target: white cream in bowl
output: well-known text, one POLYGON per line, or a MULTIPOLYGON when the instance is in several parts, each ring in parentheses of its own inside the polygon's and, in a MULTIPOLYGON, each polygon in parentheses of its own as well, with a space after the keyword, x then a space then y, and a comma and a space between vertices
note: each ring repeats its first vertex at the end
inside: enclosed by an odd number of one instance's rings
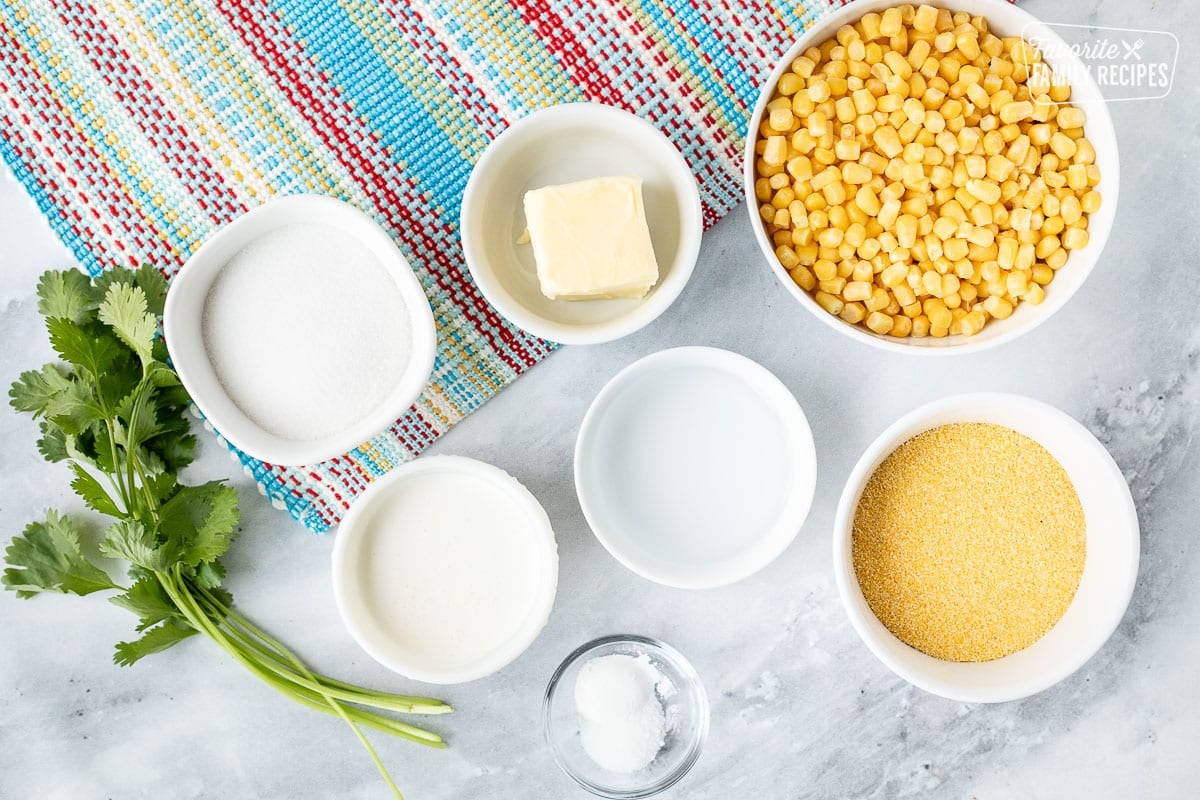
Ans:
POLYGON ((549 617, 557 586, 557 554, 553 531, 543 509, 525 487, 501 469, 465 457, 437 456, 408 463, 378 480, 360 497, 339 527, 333 560, 333 580, 336 599, 343 621, 362 648, 380 663, 408 677, 433 683, 459 683, 485 676, 509 663, 533 641, 549 617))

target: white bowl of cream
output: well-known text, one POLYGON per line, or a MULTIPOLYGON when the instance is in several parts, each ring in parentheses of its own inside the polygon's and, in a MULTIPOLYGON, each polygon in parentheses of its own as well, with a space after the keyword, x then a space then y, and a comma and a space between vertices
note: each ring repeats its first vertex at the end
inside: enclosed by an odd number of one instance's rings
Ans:
POLYGON ((409 678, 437 684, 460 683, 484 677, 506 666, 530 645, 546 624, 556 595, 558 564, 556 543, 549 519, 535 497, 517 480, 497 467, 462 456, 431 456, 400 466, 372 484, 357 500, 339 526, 333 554, 333 589, 342 620, 358 644, 379 663, 409 678))
POLYGON ((348 452, 392 424, 410 407, 428 381, 436 349, 436 331, 429 304, 416 276, 387 233, 368 216, 338 199, 311 195, 297 195, 273 200, 239 217, 212 236, 189 258, 172 282, 164 313, 164 335, 174 366, 197 407, 230 443, 253 457, 276 465, 308 465, 348 452))

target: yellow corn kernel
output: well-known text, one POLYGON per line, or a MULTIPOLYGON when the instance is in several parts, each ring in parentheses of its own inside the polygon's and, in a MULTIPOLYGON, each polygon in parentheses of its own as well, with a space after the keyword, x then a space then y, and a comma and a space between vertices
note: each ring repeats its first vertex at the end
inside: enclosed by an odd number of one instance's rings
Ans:
POLYGON ((1066 175, 1066 180, 1067 186, 1076 191, 1085 190, 1088 186, 1087 169, 1085 165, 1076 163, 1069 166, 1066 175))
POLYGON ((959 238, 948 238, 943 244, 943 253, 946 258, 953 262, 957 262, 968 257, 969 245, 966 240, 959 238))
POLYGON ((953 320, 951 310, 947 308, 941 300, 933 299, 926 304, 925 312, 930 324, 931 330, 939 328, 944 330, 948 329, 953 320))
POLYGON ((893 317, 879 311, 873 311, 866 319, 866 326, 875 333, 881 335, 887 335, 891 330, 893 326, 893 317))
POLYGON ((901 247, 906 248, 910 248, 915 244, 918 230, 918 223, 917 218, 909 214, 901 214, 896 221, 896 237, 901 247))
POLYGON ((1081 219, 1083 212, 1081 201, 1073 195, 1068 194, 1060 201, 1060 214, 1063 221, 1066 225, 1075 225, 1081 219))
POLYGON ((904 57, 901 53, 893 49, 884 53, 884 62, 894 75, 906 81, 912 76, 912 66, 904 57))
POLYGON ((820 281, 830 280, 837 277, 837 266, 834 262, 827 259, 820 259, 815 262, 812 267, 815 277, 820 281))
POLYGON ((799 155, 787 160, 786 172, 791 176, 794 181, 803 182, 810 180, 813 174, 812 162, 807 156, 799 155))
POLYGON ((1069 257, 1069 253, 1065 248, 1060 248, 1049 255, 1045 261, 1046 266, 1053 271, 1060 269, 1066 264, 1069 257))
POLYGON ((1045 293, 1043 287, 1035 284, 1028 290, 1023 299, 1033 305, 1038 305, 1045 299, 1045 293))
POLYGON ((1033 114, 1033 105, 1028 101, 1019 101, 1015 102, 1009 102, 999 107, 998 115, 1001 121, 1006 124, 1014 123, 1026 120, 1031 118, 1033 114))
POLYGON ((799 258, 792 247, 785 245, 776 248, 775 252, 778 259, 783 267, 788 270, 799 265, 799 258))
POLYGON ((825 310, 829 313, 835 315, 839 314, 843 309, 845 304, 843 300, 837 296, 824 291, 817 291, 814 296, 815 301, 825 310))
POLYGON ((861 153, 861 145, 856 139, 838 139, 835 145, 834 151, 837 158, 843 161, 857 161, 861 153))
POLYGON ((1081 163, 1087 165, 1092 165, 1095 161, 1096 155, 1094 147, 1088 139, 1081 138, 1076 141, 1076 151, 1074 159, 1077 163, 1081 163))
POLYGON ((1092 190, 1084 194, 1080 201, 1082 211, 1089 214, 1097 213, 1101 206, 1101 195, 1098 191, 1092 190))
POLYGON ((1036 264, 1031 271, 1031 278, 1035 284, 1046 285, 1053 279, 1054 269, 1046 264, 1036 264))
POLYGON ((837 316, 851 324, 857 324, 863 321, 867 314, 866 310, 863 305, 857 302, 846 302, 837 316))
POLYGON ((1032 227, 1032 212, 1027 208, 1016 208, 1011 212, 1009 222, 1013 230, 1020 232, 1029 231, 1032 227))
POLYGON ((1037 258, 1044 260, 1061 246, 1060 238, 1055 235, 1050 235, 1044 237, 1039 240, 1035 247, 1035 254, 1037 258))
POLYGON ((823 192, 826 200, 830 206, 837 207, 842 205, 846 200, 847 195, 845 185, 839 180, 824 187, 823 192))
POLYGON ((873 311, 878 311, 884 309, 890 304, 891 300, 886 290, 880 287, 874 287, 870 297, 865 304, 868 310, 873 311))
POLYGON ((1014 308, 1012 303, 1006 298, 993 295, 984 300, 982 304, 983 310, 989 315, 997 319, 1005 319, 1012 315, 1014 308))
MULTIPOLYGON (((876 218, 880 224, 886 228, 890 228, 895 225, 900 214, 901 209, 901 205, 900 201, 893 198, 888 198, 883 204, 876 218)), ((914 239, 915 237, 915 226, 914 228, 914 239)))
POLYGON ((839 276, 835 278, 827 281, 822 281, 818 283, 818 290, 834 295, 840 295, 844 288, 847 282, 845 277, 839 276))
POLYGON ((967 181, 965 188, 968 194, 980 202, 988 203, 989 205, 997 203, 1001 198, 1001 190, 999 186, 992 182, 979 179, 972 179, 967 181))
POLYGON ((922 338, 930 335, 931 326, 928 317, 921 315, 913 318, 911 336, 915 338, 922 338))
POLYGON ((790 270, 789 273, 795 283, 804 290, 811 292, 816 286, 817 282, 812 272, 806 266, 800 265, 790 270))
POLYGON ((900 7, 894 7, 888 9, 883 12, 879 25, 879 35, 882 37, 893 37, 900 33, 902 26, 902 19, 900 7))
POLYGON ((883 154, 890 158, 894 158, 902 152, 903 147, 896 129, 890 126, 885 126, 877 129, 872 136, 873 141, 883 154))
POLYGON ((961 327, 961 334, 967 336, 972 336, 980 332, 986 324, 987 318, 983 311, 979 310, 972 310, 962 317, 959 323, 961 327))
POLYGON ((786 72, 780 79, 777 85, 777 89, 781 95, 789 96, 793 95, 804 86, 804 82, 801 77, 792 72, 786 72))
POLYGON ((967 241, 980 247, 990 247, 996 240, 996 234, 992 232, 991 228, 984 228, 983 225, 976 225, 967 236, 967 241))
POLYGON ((841 173, 841 178, 846 184, 859 185, 868 183, 874 176, 870 169, 856 162, 851 161, 843 165, 841 173))
POLYGON ((887 169, 889 162, 887 159, 874 152, 869 151, 862 154, 859 161, 876 175, 882 175, 887 169))
POLYGON ((769 119, 769 124, 771 128, 780 133, 789 133, 792 129, 796 121, 790 107, 790 102, 787 107, 774 109, 770 112, 769 119))
POLYGON ((1064 249, 1071 250, 1081 249, 1087 246, 1089 239, 1088 231, 1082 228, 1076 227, 1068 227, 1064 233, 1062 239, 1062 245, 1064 249))
POLYGON ((1083 109, 1072 106, 1064 106, 1059 108, 1058 112, 1055 117, 1060 129, 1067 129, 1082 128, 1086 122, 1086 114, 1083 109))
POLYGON ((1061 132, 1056 132, 1051 137, 1049 143, 1050 148, 1058 158, 1065 160, 1072 158, 1075 155, 1077 147, 1074 139, 1061 132))
POLYGON ((879 215, 881 208, 881 204, 874 190, 869 186, 864 185, 857 190, 854 201, 857 206, 869 215, 874 216, 879 215))
POLYGON ((828 166, 818 174, 814 175, 809 182, 813 191, 820 191, 832 183, 841 179, 841 173, 835 166, 828 166))
POLYGON ((778 167, 784 164, 786 161, 788 142, 786 137, 781 135, 777 135, 768 137, 765 149, 763 153, 762 159, 768 166, 778 167))
POLYGON ((855 280, 847 283, 842 292, 842 298, 848 302, 866 301, 870 298, 874 287, 871 283, 865 280, 855 280))
POLYGON ((915 10, 912 20, 912 26, 915 31, 923 33, 930 33, 935 32, 939 13, 939 10, 933 6, 925 5, 921 5, 915 10))

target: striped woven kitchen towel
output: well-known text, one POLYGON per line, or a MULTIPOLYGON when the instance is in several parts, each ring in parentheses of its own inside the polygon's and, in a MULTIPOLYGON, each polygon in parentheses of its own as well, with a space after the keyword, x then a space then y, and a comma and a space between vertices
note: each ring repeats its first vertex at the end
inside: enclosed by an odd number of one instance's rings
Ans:
POLYGON ((483 299, 466 272, 456 230, 461 196, 472 165, 489 141, 514 120, 539 107, 568 101, 597 101, 635 111, 668 133, 699 178, 706 224, 711 225, 740 201, 739 150, 758 82, 797 33, 839 2, 751 0, 30 0, 0 2, 0 152, 80 262, 93 273, 111 265, 155 264, 169 275, 216 228, 271 196, 310 191, 340 197, 369 213, 391 233, 426 288, 439 328, 439 350, 430 385, 412 409, 381 435, 344 456, 306 468, 281 468, 236 454, 272 501, 318 532, 337 522, 355 496, 374 478, 419 452, 555 347, 509 326, 483 299))

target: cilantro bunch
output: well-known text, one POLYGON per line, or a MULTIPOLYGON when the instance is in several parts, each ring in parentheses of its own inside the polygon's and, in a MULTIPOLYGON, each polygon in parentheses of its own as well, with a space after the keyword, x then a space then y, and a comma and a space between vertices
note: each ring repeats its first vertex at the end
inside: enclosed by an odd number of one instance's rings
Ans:
POLYGON ((358 736, 396 797, 401 796, 361 729, 365 727, 435 747, 445 747, 442 737, 380 713, 443 714, 453 710, 438 700, 378 693, 312 672, 288 648, 234 610, 231 595, 220 586, 225 574, 221 560, 236 536, 239 514, 237 493, 223 481, 190 486, 180 483, 178 473, 192 461, 195 442, 185 415, 190 399, 170 365, 158 329, 167 290, 166 280, 153 267, 136 270, 112 269, 93 280, 79 271, 49 271, 38 283, 39 311, 45 318, 51 345, 62 361, 23 373, 10 389, 11 406, 40 420, 39 452, 50 462, 66 461, 73 475, 71 486, 90 509, 110 519, 99 546, 100 554, 128 562, 128 585, 120 585, 83 553, 78 523, 51 509, 42 522, 33 522, 7 547, 2 585, 24 599, 45 591, 86 595, 102 591, 117 591, 110 601, 133 612, 139 619, 137 639, 117 644, 113 660, 124 667, 200 633, 209 638, 262 681, 301 704, 342 718, 358 736))

